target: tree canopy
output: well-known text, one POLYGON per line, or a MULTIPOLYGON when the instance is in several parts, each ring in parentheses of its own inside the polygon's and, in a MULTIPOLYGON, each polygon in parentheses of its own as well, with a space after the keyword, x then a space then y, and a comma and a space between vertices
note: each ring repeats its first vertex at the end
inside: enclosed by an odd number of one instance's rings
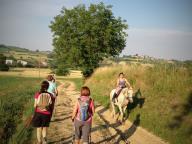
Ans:
POLYGON ((127 35, 125 31, 128 27, 125 20, 122 20, 120 17, 116 18, 112 12, 112 6, 106 6, 102 3, 98 4, 92 4, 87 8, 83 5, 78 5, 72 9, 62 8, 61 13, 55 17, 53 21, 51 21, 50 27, 53 34, 53 43, 55 56, 54 58, 57 65, 57 69, 61 72, 66 73, 68 68, 81 68, 82 72, 85 77, 90 76, 95 68, 99 66, 99 62, 103 60, 104 57, 115 56, 119 55, 124 48, 126 44, 126 37, 127 35))

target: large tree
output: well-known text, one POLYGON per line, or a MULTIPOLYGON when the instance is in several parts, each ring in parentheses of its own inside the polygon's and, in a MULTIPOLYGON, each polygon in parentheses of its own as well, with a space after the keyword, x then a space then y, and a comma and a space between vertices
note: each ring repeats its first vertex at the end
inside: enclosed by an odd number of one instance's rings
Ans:
POLYGON ((112 6, 106 6, 102 3, 98 4, 91 4, 87 9, 84 5, 80 5, 72 9, 68 9, 64 8, 62 9, 60 14, 55 17, 50 26, 51 30, 53 33, 53 42, 55 57, 55 61, 57 64, 57 70, 65 72, 67 68, 81 68, 82 72, 85 77, 90 76, 95 68, 99 66, 99 62, 103 60, 104 57, 115 56, 119 55, 124 48, 126 44, 126 37, 127 35, 125 31, 128 27, 125 20, 122 20, 120 17, 116 18, 113 14, 111 10, 112 6))

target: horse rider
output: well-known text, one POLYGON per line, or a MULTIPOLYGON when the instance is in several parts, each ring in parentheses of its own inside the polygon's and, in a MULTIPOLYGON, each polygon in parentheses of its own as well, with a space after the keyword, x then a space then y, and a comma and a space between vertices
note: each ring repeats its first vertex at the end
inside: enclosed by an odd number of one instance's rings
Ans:
POLYGON ((117 80, 116 86, 116 90, 113 96, 112 101, 115 102, 115 100, 118 96, 122 90, 122 89, 128 87, 131 91, 132 88, 130 84, 126 78, 125 77, 123 72, 119 73, 119 76, 117 80))

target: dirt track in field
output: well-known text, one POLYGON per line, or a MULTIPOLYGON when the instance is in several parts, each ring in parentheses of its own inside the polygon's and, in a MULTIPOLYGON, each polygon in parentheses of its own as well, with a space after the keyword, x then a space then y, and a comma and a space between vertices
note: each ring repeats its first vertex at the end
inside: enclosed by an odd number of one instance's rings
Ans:
MULTIPOLYGON (((104 108, 103 106, 96 104, 96 113, 95 113, 92 127, 91 140, 93 144, 125 144, 129 142, 132 144, 164 144, 166 143, 159 138, 160 137, 155 136, 144 129, 138 126, 140 121, 139 116, 139 115, 136 117, 134 122, 132 123, 127 120, 124 124, 121 124, 112 119, 110 110, 104 108)), ((70 81, 65 81, 67 82, 62 82, 62 84, 58 87, 59 93, 55 106, 55 110, 56 110, 50 125, 48 132, 48 143, 51 144, 70 144, 72 141, 73 129, 73 125, 71 121, 71 117, 72 109, 76 99, 79 95, 79 94, 80 93, 75 90, 75 85, 74 83, 70 81)))

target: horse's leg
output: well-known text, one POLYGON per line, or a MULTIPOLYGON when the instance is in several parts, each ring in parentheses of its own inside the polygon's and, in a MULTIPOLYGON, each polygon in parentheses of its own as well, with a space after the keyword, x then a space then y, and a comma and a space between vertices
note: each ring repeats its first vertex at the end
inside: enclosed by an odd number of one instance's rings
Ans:
POLYGON ((123 122, 123 114, 124 116, 123 111, 121 106, 119 106, 120 114, 121 117, 119 118, 121 118, 120 121, 123 122))
POLYGON ((112 110, 112 117, 115 118, 115 106, 113 102, 111 100, 112 110))
POLYGON ((124 114, 127 108, 127 104, 123 109, 123 112, 124 114))
MULTIPOLYGON (((123 111, 124 115, 125 114, 127 107, 127 106, 128 105, 124 106, 123 111)), ((127 114, 126 113, 126 115, 127 115, 127 114)))
POLYGON ((133 96, 132 98, 133 94, 133 90, 128 90, 128 96, 130 103, 133 103, 133 96))

